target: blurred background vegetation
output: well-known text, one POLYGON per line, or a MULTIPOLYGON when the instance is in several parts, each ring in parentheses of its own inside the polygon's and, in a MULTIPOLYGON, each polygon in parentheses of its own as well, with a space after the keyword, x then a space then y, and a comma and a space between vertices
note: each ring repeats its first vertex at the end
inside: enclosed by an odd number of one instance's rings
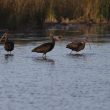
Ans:
POLYGON ((42 28, 44 27, 46 23, 108 23, 110 19, 110 0, 0 0, 0 28, 7 28, 15 30, 18 29, 29 29, 42 28))

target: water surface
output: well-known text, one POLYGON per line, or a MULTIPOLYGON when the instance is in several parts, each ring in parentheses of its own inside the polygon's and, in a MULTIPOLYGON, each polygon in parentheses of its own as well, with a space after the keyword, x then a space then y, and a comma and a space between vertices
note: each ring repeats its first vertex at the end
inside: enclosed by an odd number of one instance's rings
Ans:
MULTIPOLYGON (((32 35, 25 38, 19 36, 14 38, 15 42, 15 50, 11 53, 14 55, 8 55, 5 51, 2 44, 0 46, 0 110, 46 110, 44 109, 53 110, 109 110, 110 106, 110 35, 109 31, 105 31, 100 33, 96 31, 91 33, 87 33, 85 34, 80 31, 82 33, 76 33, 80 30, 76 31, 72 28, 73 33, 70 34, 70 29, 64 31, 64 35, 61 41, 57 42, 53 50, 47 54, 47 59, 42 59, 42 54, 32 53, 31 50, 35 47, 43 43, 48 41, 50 39, 47 37, 35 37, 37 36, 32 37, 32 35), (77 55, 74 51, 71 55, 69 49, 65 48, 66 46, 72 39, 84 37, 86 35, 90 36, 91 51, 88 44, 86 45, 85 49, 78 54, 77 55)), ((63 31, 61 30, 53 33, 57 35, 63 31)), ((54 26, 54 30, 56 30, 54 26)))

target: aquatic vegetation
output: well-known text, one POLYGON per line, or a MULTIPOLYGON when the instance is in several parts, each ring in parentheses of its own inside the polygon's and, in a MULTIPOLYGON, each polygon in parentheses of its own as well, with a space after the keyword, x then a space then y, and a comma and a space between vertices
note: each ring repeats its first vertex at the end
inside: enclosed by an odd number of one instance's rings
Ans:
POLYGON ((66 23, 70 22, 74 23, 75 22, 85 23, 86 22, 93 23, 108 22, 110 19, 110 0, 70 0, 0 0, 0 27, 4 28, 17 29, 22 28, 22 29, 27 27, 30 28, 35 28, 39 27, 41 28, 44 26, 45 22, 66 22, 66 23))

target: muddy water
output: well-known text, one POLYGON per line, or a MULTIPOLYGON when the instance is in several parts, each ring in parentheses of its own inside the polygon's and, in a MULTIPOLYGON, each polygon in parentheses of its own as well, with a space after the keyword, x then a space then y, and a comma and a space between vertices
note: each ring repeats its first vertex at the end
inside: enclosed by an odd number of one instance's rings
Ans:
MULTIPOLYGON (((93 33, 89 35, 90 37, 91 51, 88 44, 87 44, 85 49, 78 54, 73 53, 69 55, 70 50, 65 48, 66 44, 67 44, 74 38, 70 35, 65 35, 62 40, 56 43, 55 48, 51 52, 47 54, 47 59, 42 59, 42 54, 32 53, 31 51, 34 47, 39 45, 45 42, 49 39, 44 37, 40 38, 34 37, 35 38, 30 37, 27 39, 16 38, 15 49, 13 52, 13 55, 9 55, 5 52, 2 43, 0 46, 0 110, 46 110, 44 109, 53 110, 110 110, 110 37, 109 33, 103 34, 93 33), (19 39, 19 42, 16 41, 19 39)), ((82 37, 83 35, 76 34, 77 37, 82 37)))

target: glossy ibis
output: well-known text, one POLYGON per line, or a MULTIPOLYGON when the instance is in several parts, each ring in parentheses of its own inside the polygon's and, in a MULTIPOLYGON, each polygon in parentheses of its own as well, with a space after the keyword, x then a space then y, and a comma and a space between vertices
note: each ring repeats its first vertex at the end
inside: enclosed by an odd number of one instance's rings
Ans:
POLYGON ((52 36, 52 41, 47 43, 41 44, 40 46, 36 47, 32 50, 32 52, 43 53, 43 56, 41 57, 46 58, 46 53, 51 51, 54 47, 55 45, 55 41, 58 41, 59 39, 59 37, 55 36, 53 38, 52 36))
POLYGON ((11 51, 14 50, 14 42, 13 41, 8 39, 8 34, 9 36, 8 32, 5 32, 1 38, 0 41, 1 43, 3 38, 4 40, 5 38, 4 43, 4 47, 7 52, 10 52, 11 55, 11 51))
POLYGON ((72 50, 71 52, 74 51, 78 52, 84 49, 85 47, 86 41, 87 43, 87 37, 86 39, 80 40, 81 39, 77 40, 76 40, 66 45, 66 48, 68 48, 72 50))

